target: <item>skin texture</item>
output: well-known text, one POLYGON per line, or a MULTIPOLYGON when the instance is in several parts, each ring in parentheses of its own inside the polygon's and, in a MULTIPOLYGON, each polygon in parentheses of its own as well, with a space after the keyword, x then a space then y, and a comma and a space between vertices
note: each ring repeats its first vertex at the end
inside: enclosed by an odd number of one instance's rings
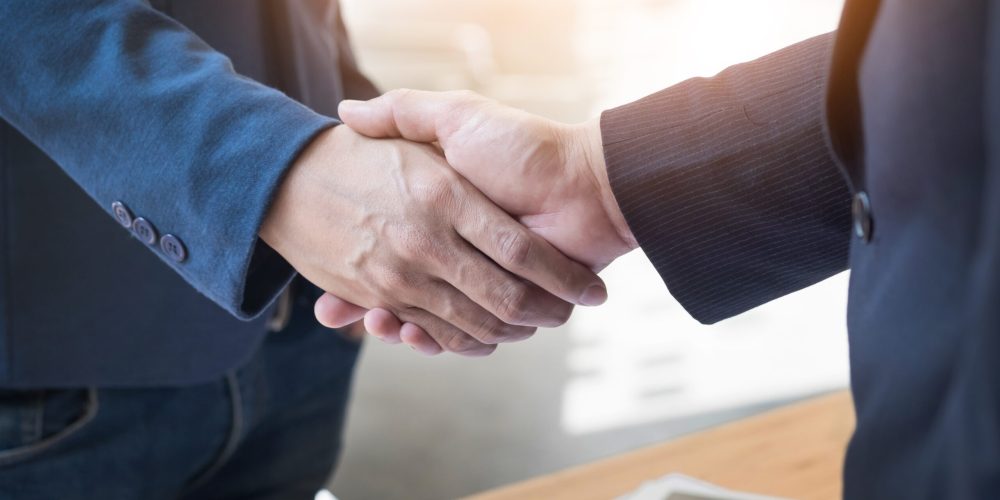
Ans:
MULTIPOLYGON (((384 138, 400 138, 428 144, 436 143, 452 168, 477 187, 495 203, 567 256, 597 272, 637 246, 611 191, 604 161, 599 120, 573 126, 553 122, 497 103, 470 92, 436 93, 402 90, 392 92, 368 102, 346 101, 340 106, 340 116, 348 126, 366 136, 384 138)), ((346 297, 327 294, 316 303, 316 318, 325 325, 335 327, 364 318, 366 329, 375 336, 389 343, 405 342, 421 352, 435 354, 432 335, 385 309, 366 310, 351 303, 346 297)))
MULTIPOLYGON (((260 231, 260 237, 312 282, 344 300, 355 312, 372 309, 372 324, 382 328, 395 327, 400 335, 412 336, 411 330, 420 329, 418 347, 430 354, 444 350, 469 355, 487 355, 500 343, 528 339, 538 326, 554 326, 566 321, 574 304, 602 301, 606 294, 593 299, 586 290, 605 286, 591 270, 571 260, 501 210, 451 167, 433 146, 394 139, 370 139, 342 125, 318 136, 292 166, 260 231)), ((325 310, 318 304, 317 314, 325 310)))

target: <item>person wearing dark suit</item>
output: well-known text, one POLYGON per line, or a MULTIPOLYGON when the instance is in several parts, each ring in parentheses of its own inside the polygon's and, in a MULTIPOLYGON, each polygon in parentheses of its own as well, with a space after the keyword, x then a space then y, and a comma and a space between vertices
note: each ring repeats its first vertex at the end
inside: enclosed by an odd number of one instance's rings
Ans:
MULTIPOLYGON (((848 320, 852 385, 858 425, 845 458, 845 499, 1000 499, 1000 110, 1000 4, 983 0, 848 0, 837 32, 810 39, 752 62, 731 67, 713 78, 691 80, 603 114, 602 118, 580 126, 555 124, 466 93, 395 92, 366 103, 343 102, 340 118, 365 135, 439 141, 455 168, 528 225, 543 215, 547 223, 534 226, 565 253, 597 269, 637 246, 646 252, 673 295, 698 321, 718 322, 850 268, 848 320)), ((388 339, 397 333, 386 328, 375 333, 388 339)), ((332 321, 342 310, 322 309, 332 321)), ((337 305, 336 299, 325 295, 319 302, 337 305)))
POLYGON ((452 171, 434 149, 402 141, 373 141, 337 124, 336 107, 341 98, 373 98, 378 92, 357 68, 336 0, 12 0, 0 2, 0 331, 0 498, 312 498, 331 472, 336 456, 358 343, 320 327, 312 311, 320 286, 365 307, 388 307, 410 321, 410 334, 435 338, 432 350, 487 355, 501 342, 529 337, 536 327, 564 322, 574 304, 600 304, 606 295, 600 279, 525 229, 452 171))

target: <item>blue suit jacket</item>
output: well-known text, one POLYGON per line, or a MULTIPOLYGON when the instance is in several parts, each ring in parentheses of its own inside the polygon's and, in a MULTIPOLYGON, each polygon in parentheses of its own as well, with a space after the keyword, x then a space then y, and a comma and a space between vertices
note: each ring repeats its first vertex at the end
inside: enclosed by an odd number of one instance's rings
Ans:
POLYGON ((371 97, 375 90, 357 71, 335 1, 272 2, 231 0, 142 1, 136 0, 13 0, 0 3, 0 176, 0 386, 134 385, 188 383, 214 378, 249 357, 265 333, 263 312, 294 275, 290 266, 258 239, 257 233, 273 193, 287 167, 312 136, 335 124, 336 103, 344 96, 371 97), (124 205, 118 217, 142 218, 149 223, 123 228, 111 210, 116 201, 124 205))
POLYGON ((838 33, 809 40, 757 61, 734 67, 713 78, 692 80, 604 115, 602 125, 609 172, 615 194, 633 231, 675 297, 697 318, 710 324, 851 268, 848 320, 853 391, 858 423, 845 466, 845 497, 855 499, 1000 499, 1000 56, 1000 3, 977 0, 848 0, 838 33))

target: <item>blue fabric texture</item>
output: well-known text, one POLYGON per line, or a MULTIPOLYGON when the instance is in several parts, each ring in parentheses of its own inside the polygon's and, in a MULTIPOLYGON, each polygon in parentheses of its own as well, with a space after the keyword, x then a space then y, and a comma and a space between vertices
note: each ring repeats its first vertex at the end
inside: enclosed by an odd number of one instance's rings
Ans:
MULTIPOLYGON (((249 360, 264 338, 274 299, 295 273, 289 264, 256 236, 281 177, 305 145, 319 132, 336 124, 336 105, 344 98, 367 99, 378 92, 358 70, 336 0, 277 2, 264 0, 13 0, 0 3, 0 206, 0 388, 123 387, 197 384, 210 381, 249 360), (109 214, 113 202, 123 202, 135 217, 145 218, 160 237, 169 233, 182 241, 188 256, 182 263, 168 257, 159 246, 141 241, 109 214)), ((302 280, 300 293, 317 293, 302 280)))
POLYGON ((316 113, 278 91, 237 74, 228 60, 178 23, 138 0, 26 0, 0 3, 0 45, 6 50, 0 74, 0 115, 51 157, 106 211, 118 200, 155 222, 161 232, 180 235, 190 255, 183 264, 163 259, 195 288, 240 319, 256 317, 292 277, 292 269, 266 275, 266 282, 248 284, 248 267, 258 243, 257 232, 278 183, 297 153, 320 131, 335 124, 335 120, 316 113), (247 286, 254 286, 255 300, 247 301, 247 286))

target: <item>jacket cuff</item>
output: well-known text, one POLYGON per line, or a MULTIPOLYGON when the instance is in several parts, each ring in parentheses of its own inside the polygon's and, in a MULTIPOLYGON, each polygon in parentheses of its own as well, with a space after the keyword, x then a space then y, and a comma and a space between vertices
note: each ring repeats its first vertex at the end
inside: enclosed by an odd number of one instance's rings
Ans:
POLYGON ((246 155, 254 160, 252 169, 259 173, 259 178, 248 189, 248 196, 237 201, 247 207, 247 214, 230 220, 240 221, 234 228, 233 240, 222 240, 218 249, 224 255, 196 264, 181 274, 197 273, 202 265, 212 266, 212 261, 233 265, 224 275, 231 277, 226 287, 213 291, 219 295, 213 298, 237 318, 247 320, 255 318, 268 308, 295 276, 296 271, 286 260, 259 238, 258 234, 284 176, 299 155, 317 135, 340 122, 316 114, 303 107, 281 115, 273 115, 273 122, 266 124, 268 131, 265 139, 246 155), (235 251, 241 253, 238 259, 233 259, 235 251))
MULTIPOLYGON (((210 160, 217 161, 209 171, 218 175, 225 171, 225 177, 190 181, 196 186, 202 185, 215 191, 212 196, 192 196, 203 202, 208 214, 185 213, 171 218, 186 227, 177 228, 177 234, 185 239, 188 250, 188 259, 178 264, 160 251, 159 256, 197 289, 239 319, 250 320, 264 312, 294 277, 296 271, 282 257, 259 238, 258 234, 284 176, 298 156, 316 136, 340 122, 318 114, 274 91, 263 100, 256 101, 254 111, 248 113, 240 135, 245 139, 233 144, 220 144, 210 160)), ((181 205, 185 209, 192 207, 190 203, 181 205)))

